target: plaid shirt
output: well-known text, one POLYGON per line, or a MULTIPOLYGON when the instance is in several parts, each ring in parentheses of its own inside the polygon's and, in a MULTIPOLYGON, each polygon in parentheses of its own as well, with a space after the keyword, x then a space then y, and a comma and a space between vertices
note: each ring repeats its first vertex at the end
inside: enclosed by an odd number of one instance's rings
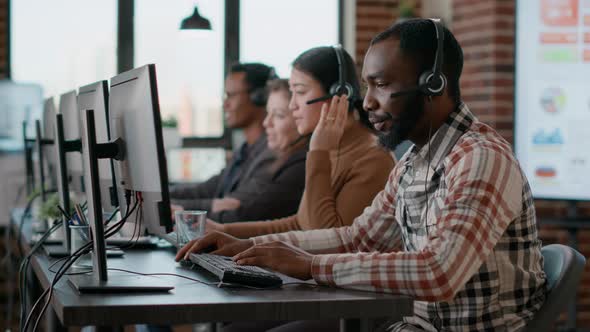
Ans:
POLYGON ((356 289, 407 294, 415 298, 414 315, 390 327, 395 331, 409 329, 469 331, 514 331, 523 327, 545 301, 546 284, 531 192, 526 178, 514 156, 510 145, 488 126, 478 121, 465 105, 461 104, 421 150, 413 146, 394 168, 385 188, 350 226, 323 230, 301 231, 255 237, 255 244, 278 240, 290 242, 315 254, 312 263, 312 276, 318 283, 356 289))

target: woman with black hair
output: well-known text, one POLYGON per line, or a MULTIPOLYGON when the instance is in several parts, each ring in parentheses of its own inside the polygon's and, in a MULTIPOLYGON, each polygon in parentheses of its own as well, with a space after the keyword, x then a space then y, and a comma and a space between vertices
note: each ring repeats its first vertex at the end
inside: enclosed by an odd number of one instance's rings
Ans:
POLYGON ((289 81, 290 88, 293 94, 288 107, 293 113, 299 134, 303 137, 311 135, 310 149, 307 154, 305 190, 297 213, 289 217, 267 221, 256 221, 222 224, 208 220, 207 231, 217 230, 241 238, 297 230, 305 230, 338 227, 350 225, 383 187, 394 164, 392 156, 378 145, 376 137, 372 131, 366 114, 362 109, 362 100, 360 94, 360 86, 353 60, 346 51, 332 47, 317 47, 304 52, 295 59, 289 81), (349 88, 348 95, 336 96, 317 102, 312 101, 330 94, 335 85, 340 85, 343 81, 349 88), (343 117, 336 117, 337 108, 348 108, 350 112, 342 112, 343 117))

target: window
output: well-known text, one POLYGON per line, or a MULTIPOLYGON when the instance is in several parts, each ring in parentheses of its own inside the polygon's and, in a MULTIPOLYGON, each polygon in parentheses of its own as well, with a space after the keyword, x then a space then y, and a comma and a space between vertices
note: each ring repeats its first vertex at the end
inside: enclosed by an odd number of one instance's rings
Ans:
POLYGON ((203 1, 181 0, 169 1, 164 4, 161 0, 135 0, 135 67, 150 63, 156 63, 161 113, 163 118, 174 116, 178 119, 180 135, 185 136, 221 136, 223 132, 222 102, 224 59, 224 1, 214 0, 203 1), (181 21, 192 14, 196 3, 201 15, 210 21, 213 30, 179 30, 181 21))
POLYGON ((108 79, 116 74, 116 21, 117 9, 115 0, 96 1, 64 0, 41 1, 31 0, 11 1, 11 66, 12 78, 16 81, 38 83, 43 87, 45 96, 57 96, 65 92, 99 80, 108 79))
POLYGON ((312 47, 333 45, 338 43, 339 15, 339 0, 309 0, 287 1, 266 0, 240 1, 240 61, 247 62, 261 62, 273 66, 279 76, 285 78, 290 75, 291 64, 297 55, 312 47))

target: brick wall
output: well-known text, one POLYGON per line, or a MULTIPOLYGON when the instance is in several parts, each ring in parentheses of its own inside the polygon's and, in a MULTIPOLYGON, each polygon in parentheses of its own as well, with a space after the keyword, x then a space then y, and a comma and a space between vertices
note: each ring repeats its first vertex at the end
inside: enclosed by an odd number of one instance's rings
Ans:
MULTIPOLYGON (((8 49, 7 45, 8 39, 8 28, 7 24, 8 14, 8 0, 0 0, 0 79, 6 78, 8 61, 8 49)), ((0 326, 4 328, 11 328, 17 329, 18 325, 9 326, 7 321, 6 306, 11 296, 9 290, 14 288, 14 280, 10 280, 7 276, 7 272, 4 263, 11 263, 3 261, 0 267, 0 313, 0 326)), ((3 234, 5 230, 0 230, 0 257, 5 257, 5 249, 7 244, 4 243, 5 236, 3 234)), ((13 322, 15 322, 16 315, 12 315, 13 322)), ((16 266, 16 261, 13 261, 13 266, 16 266)), ((17 296, 14 292, 12 295, 17 296)))
MULTIPOLYGON (((371 39, 378 33, 382 31, 393 23, 398 18, 399 6, 403 1, 397 0, 356 0, 356 43, 355 60, 360 70, 365 53, 368 48, 371 39)), ((416 15, 420 16, 420 1, 412 1, 415 7, 415 11, 416 15)))
POLYGON ((5 78, 7 74, 8 58, 8 3, 9 0, 0 0, 0 79, 5 78))
POLYGON ((463 98, 473 112, 479 116, 481 120, 495 127, 507 140, 512 141, 513 107, 514 91, 513 87, 514 73, 514 3, 510 1, 481 1, 457 0, 453 3, 453 11, 452 30, 464 50, 464 68, 461 86, 463 98))

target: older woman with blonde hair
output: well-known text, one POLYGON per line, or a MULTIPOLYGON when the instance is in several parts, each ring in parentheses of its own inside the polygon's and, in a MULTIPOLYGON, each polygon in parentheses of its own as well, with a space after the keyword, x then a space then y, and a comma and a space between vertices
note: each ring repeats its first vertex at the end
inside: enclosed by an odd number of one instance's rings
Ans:
POLYGON ((209 218, 221 223, 226 223, 252 219, 262 216, 266 218, 278 218, 287 216, 296 212, 304 189, 305 179, 305 163, 309 137, 299 135, 292 112, 288 107, 291 96, 288 81, 284 79, 276 79, 268 83, 269 96, 266 107, 267 113, 263 123, 267 138, 267 147, 276 154, 276 159, 267 172, 261 176, 242 180, 251 182, 241 187, 249 190, 237 190, 218 200, 215 209, 208 214, 209 218))

